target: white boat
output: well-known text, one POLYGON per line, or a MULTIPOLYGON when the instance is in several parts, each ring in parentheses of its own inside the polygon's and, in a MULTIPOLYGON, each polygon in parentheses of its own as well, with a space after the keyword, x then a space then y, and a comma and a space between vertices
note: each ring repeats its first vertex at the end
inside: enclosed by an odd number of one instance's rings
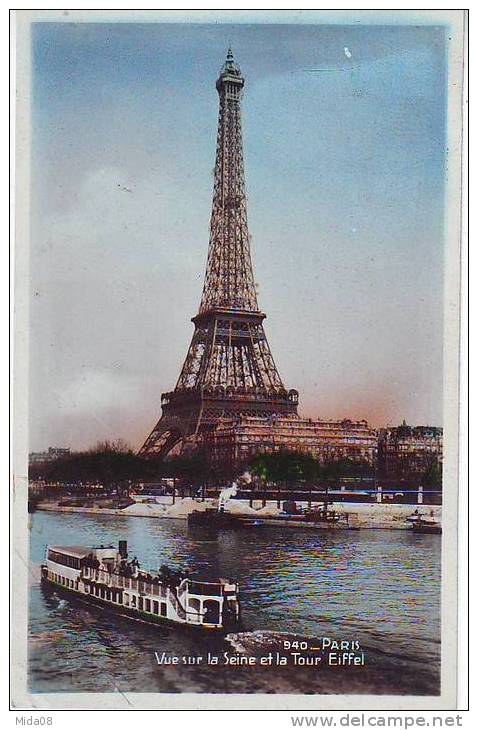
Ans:
POLYGON ((199 629, 222 631, 240 627, 240 609, 237 583, 224 579, 205 581, 163 568, 159 574, 142 571, 137 560, 127 561, 127 541, 119 541, 118 549, 112 546, 89 547, 75 546, 47 546, 46 560, 42 567, 42 583, 60 593, 131 619, 153 624, 172 624, 199 629))

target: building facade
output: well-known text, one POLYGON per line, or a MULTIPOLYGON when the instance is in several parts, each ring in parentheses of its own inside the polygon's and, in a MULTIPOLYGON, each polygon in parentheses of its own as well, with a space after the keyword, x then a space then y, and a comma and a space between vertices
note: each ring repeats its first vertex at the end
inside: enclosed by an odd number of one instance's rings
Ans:
POLYGON ((434 468, 440 471, 443 460, 443 431, 442 427, 424 426, 409 426, 405 422, 399 426, 380 430, 378 440, 378 474, 384 477, 402 479, 417 478, 430 472, 434 468))
POLYGON ((42 452, 29 452, 29 464, 48 463, 56 460, 70 455, 70 448, 49 447, 48 451, 42 452))
POLYGON ((237 419, 223 419, 204 439, 211 457, 212 465, 219 471, 238 471, 247 464, 251 457, 258 453, 267 453, 283 450, 287 450, 311 454, 321 463, 347 459, 372 465, 376 464, 378 445, 377 432, 370 427, 366 421, 353 421, 346 419, 341 421, 304 419, 296 416, 263 418, 254 416, 243 416, 237 419))

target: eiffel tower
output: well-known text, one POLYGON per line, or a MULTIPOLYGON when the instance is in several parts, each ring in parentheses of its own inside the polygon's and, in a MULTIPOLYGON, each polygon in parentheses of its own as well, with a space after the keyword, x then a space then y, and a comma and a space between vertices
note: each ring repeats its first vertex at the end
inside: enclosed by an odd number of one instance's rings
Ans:
POLYGON ((162 415, 140 450, 140 455, 165 457, 174 447, 182 450, 198 446, 206 435, 224 418, 247 416, 297 416, 298 391, 285 388, 273 359, 262 324, 266 316, 259 308, 252 268, 247 218, 241 122, 241 99, 244 79, 230 49, 216 85, 219 96, 219 115, 209 247, 205 280, 198 314, 192 318, 195 329, 189 349, 174 391, 163 394, 161 398, 162 415))

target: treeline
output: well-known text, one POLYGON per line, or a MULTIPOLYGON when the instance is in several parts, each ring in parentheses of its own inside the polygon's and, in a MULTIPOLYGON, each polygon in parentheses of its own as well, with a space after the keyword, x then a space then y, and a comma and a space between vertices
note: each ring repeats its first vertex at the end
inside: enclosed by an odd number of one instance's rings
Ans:
POLYGON ((442 466, 436 457, 430 457, 423 465, 422 469, 408 472, 405 463, 400 473, 396 474, 387 474, 379 473, 375 467, 365 460, 340 459, 321 463, 310 454, 306 454, 285 450, 277 452, 257 454, 250 460, 250 471, 265 483, 284 484, 305 483, 335 487, 347 480, 358 482, 365 480, 376 479, 378 483, 394 485, 402 490, 413 489, 420 485, 427 489, 438 490, 442 488, 442 466))
MULTIPOLYGON (((205 451, 198 450, 188 455, 175 456, 164 460, 152 457, 147 458, 137 455, 124 441, 111 442, 105 441, 88 450, 75 452, 53 461, 30 465, 30 478, 54 482, 112 485, 119 486, 138 481, 153 482, 163 478, 173 478, 181 482, 193 485, 201 485, 208 482, 224 482, 224 474, 216 474, 205 451)), ((278 452, 255 455, 241 471, 249 470, 251 474, 266 483, 326 482, 330 484, 338 483, 341 478, 348 476, 357 478, 373 476, 373 468, 366 463, 343 460, 321 465, 312 455, 283 450, 278 452)), ((230 480, 239 475, 229 474, 230 480)))
POLYGON ((123 441, 111 442, 105 441, 88 450, 73 452, 67 456, 52 461, 31 464, 29 468, 30 480, 41 479, 51 482, 81 483, 123 486, 130 482, 153 481, 168 477, 201 483, 208 474, 209 465, 206 455, 199 451, 189 456, 176 456, 165 461, 154 457, 144 458, 136 453, 123 441))
MULTIPOLYGON (((152 457, 145 458, 137 454, 123 441, 99 443, 89 450, 76 452, 54 461, 32 464, 29 471, 31 480, 42 479, 52 482, 98 484, 127 488, 129 482, 154 482, 166 477, 175 479, 179 483, 190 485, 219 484, 229 481, 240 474, 216 473, 205 451, 201 450, 163 460, 152 457)), ((377 477, 376 470, 368 462, 345 459, 321 463, 311 455, 287 450, 271 453, 257 453, 240 471, 248 470, 256 479, 264 483, 289 485, 295 483, 318 484, 336 486, 346 479, 358 481, 377 477)), ((421 474, 408 475, 410 485, 420 483, 427 488, 440 488, 442 480, 442 469, 437 460, 431 460, 421 474)), ((401 474, 399 480, 407 480, 406 474, 401 474)))

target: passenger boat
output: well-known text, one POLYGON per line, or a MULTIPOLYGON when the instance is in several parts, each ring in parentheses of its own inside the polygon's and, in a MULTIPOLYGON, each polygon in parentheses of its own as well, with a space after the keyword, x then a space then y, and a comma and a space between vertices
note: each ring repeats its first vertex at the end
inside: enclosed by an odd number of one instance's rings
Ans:
POLYGON ((224 631, 240 627, 240 609, 237 583, 226 579, 219 579, 214 582, 197 579, 188 574, 174 572, 163 566, 157 575, 142 571, 136 558, 128 562, 126 541, 120 540, 117 550, 114 546, 87 547, 75 546, 47 546, 46 561, 41 567, 42 583, 63 594, 131 619, 153 624, 172 624, 206 630, 224 631))

